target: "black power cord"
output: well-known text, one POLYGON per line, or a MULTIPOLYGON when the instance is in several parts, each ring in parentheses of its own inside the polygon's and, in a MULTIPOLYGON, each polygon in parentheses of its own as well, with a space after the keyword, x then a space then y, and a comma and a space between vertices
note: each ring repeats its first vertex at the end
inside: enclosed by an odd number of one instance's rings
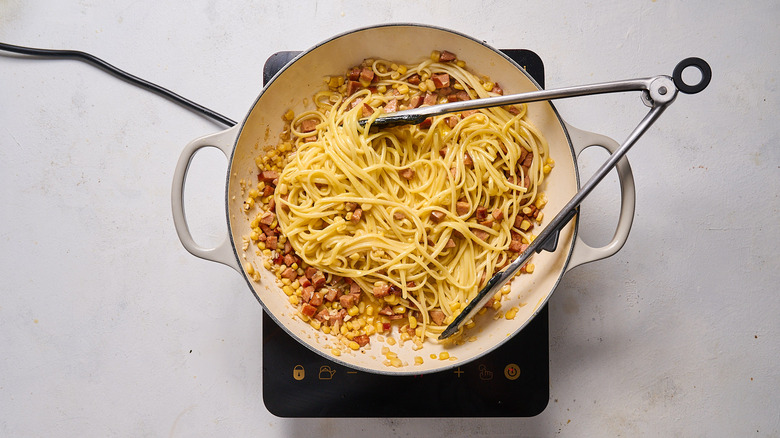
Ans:
POLYGON ((0 42, 0 50, 36 57, 59 59, 73 59, 85 62, 109 73, 132 84, 157 94, 227 126, 234 126, 238 122, 202 106, 167 89, 126 72, 89 53, 72 50, 60 50, 33 48, 13 45, 0 42))

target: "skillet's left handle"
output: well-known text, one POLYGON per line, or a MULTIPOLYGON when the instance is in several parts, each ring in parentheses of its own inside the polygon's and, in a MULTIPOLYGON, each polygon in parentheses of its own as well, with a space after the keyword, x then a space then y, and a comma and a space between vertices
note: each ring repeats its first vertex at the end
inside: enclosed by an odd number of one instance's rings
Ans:
POLYGON ((241 273, 241 267, 234 253, 229 235, 225 237, 223 241, 214 248, 205 248, 196 243, 189 229, 184 210, 184 184, 189 166, 195 153, 203 147, 214 147, 222 151, 229 159, 236 139, 240 131, 240 124, 226 130, 198 138, 189 143, 184 149, 181 154, 175 170, 171 197, 172 209, 174 223, 179 239, 186 250, 197 257, 224 264, 241 273))
MULTIPOLYGON (((618 174, 621 192, 621 203, 618 223, 615 232, 611 241, 603 247, 595 248, 588 245, 578 236, 575 243, 570 260, 566 268, 566 272, 580 265, 612 256, 620 250, 626 242, 633 222, 636 200, 634 179, 627 157, 623 156, 617 163, 615 167, 618 174)), ((585 149, 592 146, 599 146, 604 148, 612 154, 621 146, 614 140, 608 137, 575 128, 565 122, 566 127, 571 139, 576 157, 585 149)))

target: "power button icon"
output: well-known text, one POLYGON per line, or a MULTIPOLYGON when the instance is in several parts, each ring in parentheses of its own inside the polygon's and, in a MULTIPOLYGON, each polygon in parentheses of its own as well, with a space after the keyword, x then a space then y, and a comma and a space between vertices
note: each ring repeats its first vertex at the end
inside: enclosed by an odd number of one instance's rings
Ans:
POLYGON ((514 380, 518 379, 521 373, 520 369, 518 365, 513 363, 509 363, 504 369, 504 374, 506 378, 510 380, 514 380))
POLYGON ((294 379, 299 381, 304 379, 305 375, 305 371, 302 365, 296 365, 293 369, 293 377, 294 379))

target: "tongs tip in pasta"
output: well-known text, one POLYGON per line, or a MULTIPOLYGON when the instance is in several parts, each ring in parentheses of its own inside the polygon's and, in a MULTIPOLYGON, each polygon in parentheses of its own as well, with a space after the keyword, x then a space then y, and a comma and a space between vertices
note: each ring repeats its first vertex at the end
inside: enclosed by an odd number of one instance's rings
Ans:
MULTIPOLYGON (((711 68, 705 61, 699 58, 687 58, 679 63, 675 68, 672 76, 657 76, 649 78, 629 80, 544 91, 540 91, 480 100, 502 99, 501 105, 623 91, 642 91, 642 100, 651 109, 628 137, 610 156, 584 185, 518 257, 509 265, 489 279, 486 284, 441 334, 438 339, 443 340, 459 332, 462 326, 476 316, 477 313, 502 286, 511 280, 533 254, 546 250, 552 252, 557 248, 559 232, 577 213, 580 204, 655 121, 665 109, 676 97, 678 91, 687 94, 695 94, 705 89, 711 80, 711 68), (686 83, 682 77, 683 71, 690 67, 698 69, 701 74, 699 82, 692 84, 686 83)), ((439 106, 454 106, 464 102, 457 102, 452 104, 444 104, 439 106)), ((372 126, 376 126, 381 117, 373 121, 372 126)))

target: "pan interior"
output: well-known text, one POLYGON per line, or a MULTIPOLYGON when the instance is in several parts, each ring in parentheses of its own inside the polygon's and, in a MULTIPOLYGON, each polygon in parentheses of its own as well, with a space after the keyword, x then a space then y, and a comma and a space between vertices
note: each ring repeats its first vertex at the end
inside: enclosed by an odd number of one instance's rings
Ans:
MULTIPOLYGON (((411 64, 429 56, 432 50, 449 50, 467 63, 467 68, 500 84, 507 94, 538 90, 537 86, 529 76, 501 53, 472 38, 443 29, 417 25, 388 25, 357 30, 337 36, 303 53, 275 76, 260 95, 245 119, 230 162, 226 197, 230 233, 241 264, 249 262, 261 272, 261 280, 255 283, 243 272, 255 295, 275 321, 292 336, 314 351, 344 365, 370 372, 386 374, 422 374, 452 368, 488 353, 525 326, 547 300, 563 274, 574 242, 575 225, 574 221, 561 232, 558 248, 555 252, 536 254, 532 260, 536 267, 533 274, 520 276, 513 282, 509 300, 503 301, 501 313, 513 307, 519 308, 515 319, 495 318, 492 311, 480 316, 475 327, 468 334, 474 341, 445 347, 427 340, 421 350, 413 351, 410 344, 392 349, 407 366, 395 369, 384 365, 380 350, 385 344, 373 337, 370 345, 356 352, 344 352, 337 358, 330 354, 335 338, 315 330, 296 316, 296 310, 276 283, 276 276, 263 268, 263 257, 243 244, 251 231, 250 223, 254 216, 245 214, 243 206, 247 188, 256 183, 258 171, 255 161, 265 147, 276 144, 284 123, 281 115, 291 109, 297 114, 311 105, 311 96, 322 89, 324 77, 343 74, 349 67, 359 64, 364 58, 381 58, 411 64), (446 350, 454 359, 445 360, 431 359, 432 355, 446 350), (414 365, 414 356, 423 356, 424 364, 414 365)), ((556 167, 542 187, 549 199, 542 228, 577 191, 576 163, 574 155, 561 121, 550 103, 540 102, 529 105, 528 118, 547 138, 556 167)))

